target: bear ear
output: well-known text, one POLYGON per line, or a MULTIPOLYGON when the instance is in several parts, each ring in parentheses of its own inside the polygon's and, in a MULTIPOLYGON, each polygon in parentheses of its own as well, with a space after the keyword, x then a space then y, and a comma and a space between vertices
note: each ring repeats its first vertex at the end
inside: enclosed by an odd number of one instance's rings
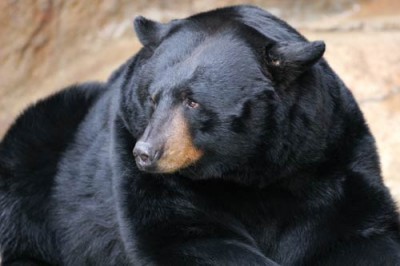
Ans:
POLYGON ((148 19, 142 16, 139 16, 135 18, 134 23, 134 28, 139 40, 142 44, 143 46, 148 47, 152 47, 156 46, 161 42, 162 38, 166 35, 167 31, 167 25, 154 21, 148 19))
POLYGON ((267 67, 275 80, 279 83, 285 83, 287 84, 294 80, 298 77, 305 71, 315 64, 323 55, 325 50, 325 43, 322 41, 316 41, 312 42, 301 42, 278 44, 280 43, 274 43, 266 47, 266 57, 267 67))

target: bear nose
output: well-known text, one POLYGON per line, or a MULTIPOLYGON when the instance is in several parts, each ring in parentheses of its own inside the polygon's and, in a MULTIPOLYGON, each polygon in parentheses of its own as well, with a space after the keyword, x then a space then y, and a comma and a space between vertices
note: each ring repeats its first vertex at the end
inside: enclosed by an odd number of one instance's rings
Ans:
POLYGON ((137 142, 133 150, 133 155, 135 158, 137 166, 142 170, 148 170, 153 167, 154 167, 155 163, 157 160, 156 155, 157 157, 158 152, 153 148, 151 144, 150 144, 146 142, 140 141, 138 142, 137 142))

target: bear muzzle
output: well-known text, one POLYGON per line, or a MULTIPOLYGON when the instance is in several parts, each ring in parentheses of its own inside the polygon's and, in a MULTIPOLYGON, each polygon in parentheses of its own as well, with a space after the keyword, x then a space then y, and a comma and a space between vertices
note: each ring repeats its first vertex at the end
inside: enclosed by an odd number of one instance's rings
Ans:
POLYGON ((161 121, 166 121, 160 125, 155 120, 150 124, 143 135, 136 144, 133 150, 133 155, 135 158, 138 168, 142 171, 154 173, 173 173, 188 166, 193 164, 203 156, 203 152, 194 145, 187 123, 183 115, 182 110, 176 109, 169 115, 169 119, 161 119, 161 121))
POLYGON ((153 171, 156 167, 156 163, 160 157, 161 153, 161 149, 156 149, 154 146, 147 142, 142 141, 138 141, 140 142, 137 142, 133 151, 133 156, 135 157, 136 163, 140 170, 145 171, 149 171, 149 172, 153 171))

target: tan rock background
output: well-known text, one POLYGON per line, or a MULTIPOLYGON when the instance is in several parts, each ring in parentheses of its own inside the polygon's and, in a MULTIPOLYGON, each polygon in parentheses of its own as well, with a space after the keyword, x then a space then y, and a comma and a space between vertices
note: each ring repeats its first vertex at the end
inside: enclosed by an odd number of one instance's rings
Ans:
POLYGON ((327 47, 326 58, 356 96, 376 138, 381 157, 383 173, 386 182, 395 197, 400 201, 400 9, 400 0, 266 0, 240 1, 232 0, 178 1, 134 0, 93 0, 89 1, 69 0, 2 0, 0 4, 0 138, 18 114, 29 104, 72 83, 94 80, 104 80, 120 64, 140 48, 132 29, 132 18, 139 14, 162 21, 186 16, 192 13, 230 4, 249 3, 258 5, 287 20, 312 40, 320 39, 325 40, 327 47))

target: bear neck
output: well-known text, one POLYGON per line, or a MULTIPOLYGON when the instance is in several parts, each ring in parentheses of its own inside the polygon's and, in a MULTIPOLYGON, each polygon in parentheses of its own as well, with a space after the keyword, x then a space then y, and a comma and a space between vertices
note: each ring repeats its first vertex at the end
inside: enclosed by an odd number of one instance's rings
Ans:
POLYGON ((294 181, 298 183, 304 181, 306 184, 310 180, 334 180, 339 177, 349 176, 355 173, 368 173, 380 182, 381 178, 379 162, 374 139, 367 125, 360 109, 351 93, 324 61, 299 78, 297 82, 282 93, 282 99, 276 108, 277 118, 274 123, 278 126, 267 135, 269 140, 264 148, 267 152, 258 156, 264 156, 264 161, 251 166, 255 176, 263 176, 260 181, 260 187, 275 183, 288 184, 294 181), (279 117, 285 117, 281 122, 279 117))

